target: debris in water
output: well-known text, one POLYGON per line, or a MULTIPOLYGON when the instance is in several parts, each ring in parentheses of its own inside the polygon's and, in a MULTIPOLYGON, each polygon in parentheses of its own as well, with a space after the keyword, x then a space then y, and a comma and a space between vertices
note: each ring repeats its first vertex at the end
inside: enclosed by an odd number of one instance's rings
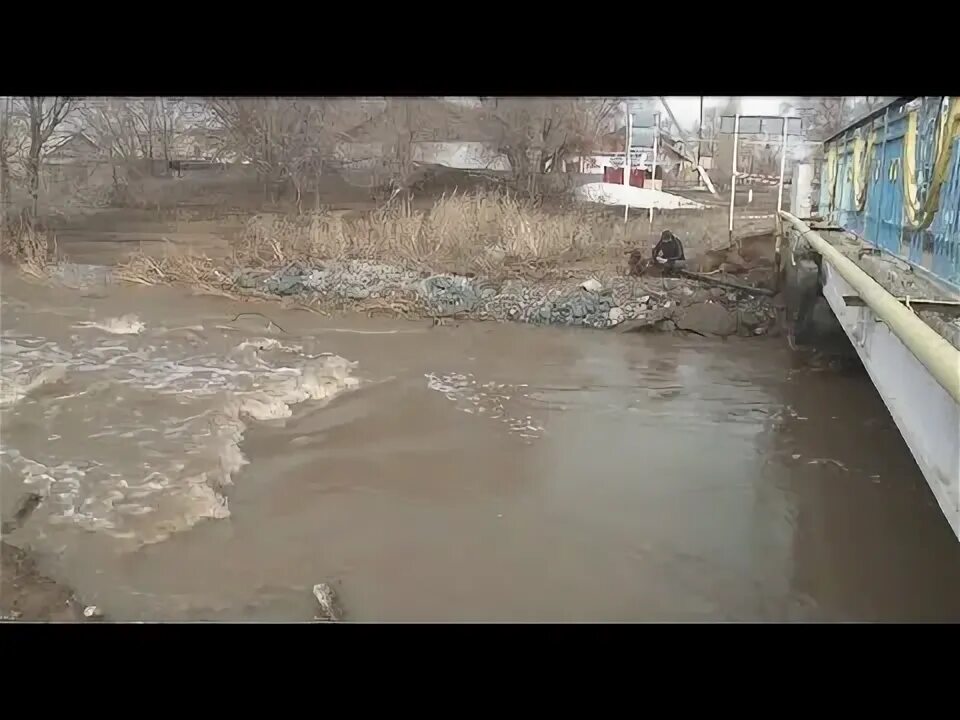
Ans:
POLYGON ((313 593, 320 605, 321 615, 314 619, 322 621, 330 621, 335 622, 341 619, 342 614, 339 608, 335 594, 331 587, 325 583, 320 583, 313 586, 313 593))
POLYGON ((83 611, 83 615, 87 618, 99 618, 103 616, 101 609, 98 606, 92 605, 86 607, 83 611))
POLYGON ((844 471, 848 471, 847 466, 843 463, 837 460, 826 458, 816 458, 816 459, 809 460, 807 464, 817 464, 819 465, 830 464, 834 465, 840 469, 844 471))
POLYGON ((38 493, 30 492, 22 496, 18 502, 11 521, 2 523, 2 533, 7 534, 19 529, 40 504, 43 498, 38 493))
POLYGON ((58 382, 64 379, 66 375, 66 367, 62 365, 54 365, 41 371, 31 380, 23 382, 16 378, 9 379, 5 378, 0 379, 0 407, 13 405, 41 386, 58 382))

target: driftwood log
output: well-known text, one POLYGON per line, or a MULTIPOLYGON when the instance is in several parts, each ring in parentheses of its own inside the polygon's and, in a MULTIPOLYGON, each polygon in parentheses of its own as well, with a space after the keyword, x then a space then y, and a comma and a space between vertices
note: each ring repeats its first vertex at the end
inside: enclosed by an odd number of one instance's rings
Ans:
POLYGON ((771 296, 775 295, 775 291, 765 288, 755 287, 717 278, 711 276, 684 270, 678 270, 674 272, 679 276, 686 277, 701 282, 734 289, 757 295, 771 296))

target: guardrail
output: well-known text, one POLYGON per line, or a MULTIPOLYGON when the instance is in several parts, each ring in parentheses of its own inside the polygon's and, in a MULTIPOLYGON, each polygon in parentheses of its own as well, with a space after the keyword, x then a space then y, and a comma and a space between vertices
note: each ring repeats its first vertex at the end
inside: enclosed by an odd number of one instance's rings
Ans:
POLYGON ((863 301, 914 355, 956 402, 960 404, 960 351, 901 303, 855 263, 844 255, 801 220, 786 211, 780 211, 780 217, 798 231, 814 250, 822 256, 859 295, 863 301))

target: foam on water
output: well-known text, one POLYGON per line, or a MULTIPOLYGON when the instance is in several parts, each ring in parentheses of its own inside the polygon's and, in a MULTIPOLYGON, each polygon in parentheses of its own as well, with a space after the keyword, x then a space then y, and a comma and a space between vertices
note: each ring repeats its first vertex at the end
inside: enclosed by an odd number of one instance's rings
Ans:
POLYGON ((78 322, 73 327, 80 328, 89 328, 98 329, 113 334, 127 335, 130 334, 139 334, 143 332, 145 328, 145 324, 134 314, 130 314, 115 318, 110 318, 101 323, 89 321, 78 322))
POLYGON ((291 416, 293 404, 326 400, 359 384, 351 372, 355 364, 337 355, 304 353, 302 345, 288 345, 271 338, 249 338, 217 353, 216 344, 186 342, 162 330, 150 333, 134 315, 84 325, 123 337, 95 335, 71 336, 69 349, 52 339, 7 331, 0 336, 0 403, 4 431, 0 441, 0 470, 45 496, 43 511, 52 525, 74 525, 129 542, 132 547, 159 541, 204 519, 221 519, 230 515, 225 489, 247 461, 240 446, 249 423, 282 420, 291 416), (33 392, 43 385, 51 386, 42 393, 33 392))
POLYGON ((479 382, 472 373, 426 373, 427 388, 441 393, 449 400, 455 403, 458 409, 467 414, 476 415, 500 422, 505 425, 510 433, 518 435, 529 441, 540 437, 544 431, 544 427, 528 415, 521 415, 513 413, 510 408, 518 397, 527 397, 526 385, 515 385, 493 382, 479 382))

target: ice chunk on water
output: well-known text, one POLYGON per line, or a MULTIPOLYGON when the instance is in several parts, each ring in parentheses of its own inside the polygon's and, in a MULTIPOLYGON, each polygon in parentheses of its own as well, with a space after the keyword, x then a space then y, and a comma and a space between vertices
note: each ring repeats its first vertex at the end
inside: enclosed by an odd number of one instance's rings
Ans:
POLYGON ((117 318, 110 318, 102 322, 87 321, 78 323, 73 327, 82 328, 89 328, 98 329, 108 333, 121 335, 140 334, 145 330, 145 324, 134 314, 127 314, 117 318))

